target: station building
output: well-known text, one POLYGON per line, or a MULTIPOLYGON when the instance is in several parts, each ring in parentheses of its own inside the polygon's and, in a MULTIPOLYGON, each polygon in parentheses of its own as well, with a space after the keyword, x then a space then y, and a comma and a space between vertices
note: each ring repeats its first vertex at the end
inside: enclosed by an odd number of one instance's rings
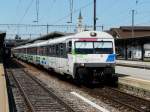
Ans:
POLYGON ((119 28, 111 28, 108 32, 115 38, 116 48, 117 57, 118 59, 133 60, 150 61, 150 26, 135 26, 132 30, 132 27, 130 26, 122 26, 119 28))

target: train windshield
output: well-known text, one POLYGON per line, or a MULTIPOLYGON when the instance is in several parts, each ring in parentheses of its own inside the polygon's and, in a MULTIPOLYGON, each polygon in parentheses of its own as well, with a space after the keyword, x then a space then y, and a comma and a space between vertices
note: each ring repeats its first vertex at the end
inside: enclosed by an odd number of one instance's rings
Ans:
POLYGON ((80 54, 112 54, 113 52, 113 45, 111 41, 98 41, 92 42, 94 41, 90 42, 80 41, 76 41, 75 44, 75 53, 80 54))

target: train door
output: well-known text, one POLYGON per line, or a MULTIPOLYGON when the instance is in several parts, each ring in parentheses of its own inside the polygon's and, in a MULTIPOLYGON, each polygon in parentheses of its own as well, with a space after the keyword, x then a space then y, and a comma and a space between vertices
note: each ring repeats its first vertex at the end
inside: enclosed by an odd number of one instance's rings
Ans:
POLYGON ((74 59, 73 61, 74 57, 73 59, 72 46, 73 48, 72 42, 73 41, 69 40, 67 42, 67 49, 66 47, 67 51, 66 49, 67 53, 67 60, 68 58, 67 63, 67 68, 69 73, 73 75, 73 69, 74 65, 73 67, 74 63, 74 59))
POLYGON ((65 47, 65 43, 60 43, 59 46, 59 69, 61 73, 64 73, 66 70, 65 71, 67 60, 65 57, 65 50, 66 52, 65 47))

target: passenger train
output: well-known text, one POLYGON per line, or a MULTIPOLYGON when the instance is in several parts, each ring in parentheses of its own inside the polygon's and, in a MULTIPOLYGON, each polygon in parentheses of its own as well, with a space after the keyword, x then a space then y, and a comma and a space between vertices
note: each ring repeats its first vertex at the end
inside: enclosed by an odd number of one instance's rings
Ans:
POLYGON ((47 69, 53 70, 61 75, 66 75, 72 77, 79 85, 83 82, 85 82, 89 84, 98 83, 108 82, 111 83, 117 83, 118 78, 115 74, 115 60, 116 56, 115 51, 115 47, 114 40, 112 36, 105 32, 95 31, 85 31, 83 32, 67 36, 63 36, 58 38, 51 39, 41 42, 40 42, 29 44, 19 46, 12 49, 13 55, 17 58, 32 63, 36 65, 40 65, 47 69))

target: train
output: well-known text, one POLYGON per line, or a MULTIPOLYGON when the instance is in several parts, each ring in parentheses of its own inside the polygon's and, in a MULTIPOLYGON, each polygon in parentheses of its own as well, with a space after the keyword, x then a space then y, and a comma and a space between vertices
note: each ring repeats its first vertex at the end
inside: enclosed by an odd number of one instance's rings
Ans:
POLYGON ((104 83, 106 82, 110 83, 115 84, 118 82, 118 78, 116 74, 115 73, 115 64, 116 58, 115 47, 114 38, 109 34, 105 32, 97 31, 85 31, 83 32, 82 32, 66 36, 58 37, 59 38, 50 39, 40 42, 30 43, 12 48, 12 50, 13 56, 17 58, 28 62, 33 64, 42 66, 47 69, 55 71, 55 72, 65 76, 73 78, 73 80, 79 84, 85 83, 90 84, 104 83))

